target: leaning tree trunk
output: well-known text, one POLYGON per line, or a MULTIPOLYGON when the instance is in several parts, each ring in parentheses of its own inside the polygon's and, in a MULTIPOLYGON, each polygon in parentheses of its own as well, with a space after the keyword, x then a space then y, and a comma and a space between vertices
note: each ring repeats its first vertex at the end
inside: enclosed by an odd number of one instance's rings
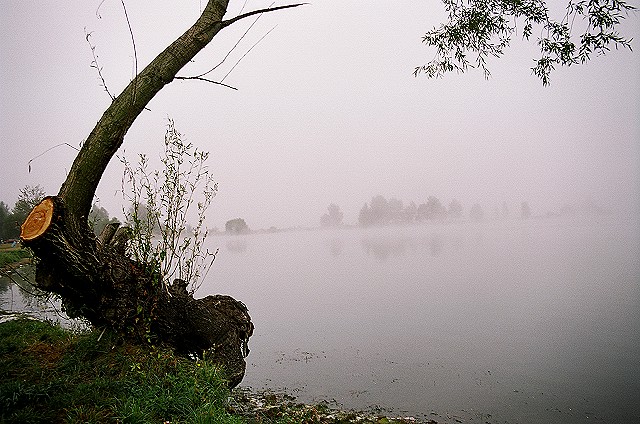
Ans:
POLYGON ((106 110, 80 150, 58 195, 45 198, 31 213, 23 225, 21 237, 25 246, 32 248, 38 259, 36 270, 36 284, 43 290, 59 294, 68 315, 86 317, 94 326, 107 327, 132 337, 170 344, 181 352, 207 356, 225 367, 232 387, 237 385, 244 376, 248 340, 254 328, 245 305, 231 297, 218 295, 195 300, 186 290, 186 281, 162 282, 159 276, 125 255, 126 229, 109 225, 97 239, 88 225, 87 219, 98 184, 107 165, 123 142, 126 132, 153 97, 167 84, 174 80, 178 71, 212 40, 221 29, 242 18, 263 12, 297 6, 291 5, 255 11, 224 21, 228 0, 209 0, 198 21, 142 70, 106 110))

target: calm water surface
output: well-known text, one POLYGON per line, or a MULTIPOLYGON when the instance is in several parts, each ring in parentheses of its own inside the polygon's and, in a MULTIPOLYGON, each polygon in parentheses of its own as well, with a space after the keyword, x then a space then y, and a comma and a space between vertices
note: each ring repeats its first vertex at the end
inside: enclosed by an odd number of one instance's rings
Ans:
POLYGON ((379 407, 393 413, 433 419, 439 422, 542 423, 640 423, 640 233, 637 221, 548 219, 409 227, 297 232, 210 238, 212 247, 221 247, 219 255, 199 294, 224 293, 246 302, 256 327, 243 386, 289 390, 302 401, 334 401, 347 408, 379 407))

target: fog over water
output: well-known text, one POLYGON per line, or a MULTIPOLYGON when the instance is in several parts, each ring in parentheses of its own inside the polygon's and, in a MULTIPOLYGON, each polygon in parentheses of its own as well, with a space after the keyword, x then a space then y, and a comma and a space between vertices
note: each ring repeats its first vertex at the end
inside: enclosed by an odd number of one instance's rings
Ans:
POLYGON ((200 294, 225 292, 246 302, 256 326, 244 385, 284 389, 307 401, 332 400, 351 408, 378 406, 409 415, 427 416, 440 422, 455 422, 455 418, 494 422, 559 423, 605 422, 630 423, 640 418, 640 283, 640 234, 637 222, 607 219, 518 220, 333 231, 315 231, 212 238, 211 244, 222 249, 200 294))

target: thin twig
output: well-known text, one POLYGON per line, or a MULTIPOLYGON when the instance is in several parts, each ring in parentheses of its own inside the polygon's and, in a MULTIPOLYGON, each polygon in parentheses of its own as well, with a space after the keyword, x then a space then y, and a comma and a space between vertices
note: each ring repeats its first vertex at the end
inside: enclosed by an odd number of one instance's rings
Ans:
POLYGON ((134 83, 132 100, 132 104, 135 103, 136 97, 137 87, 138 65, 137 53, 134 35, 132 29, 131 25, 124 0, 121 0, 121 2, 126 20, 131 37, 132 41, 133 50, 134 56, 134 83))
POLYGON ((246 51, 238 60, 234 65, 221 80, 221 82, 225 80, 238 65, 248 54, 255 47, 278 26, 274 26, 257 41, 253 44, 251 48, 246 51))
POLYGON ((70 143, 63 142, 49 148, 43 152, 34 157, 28 161, 28 168, 29 174, 31 171, 31 163, 36 159, 42 156, 51 150, 58 147, 65 145, 72 148, 77 151, 79 151, 79 149, 69 144, 70 143))
POLYGON ((247 4, 248 0, 245 0, 243 5, 240 11, 241 14, 244 10, 247 4))
POLYGON ((100 14, 99 13, 99 9, 100 9, 102 5, 106 0, 101 0, 101 1, 96 9, 96 11, 95 13, 97 18, 100 19, 102 18, 100 14))
POLYGON ((214 84, 223 86, 229 88, 233 90, 238 90, 237 88, 224 83, 197 76, 189 77, 181 77, 177 76, 173 78, 175 79, 182 80, 198 80, 208 82, 214 84))
POLYGON ((102 86, 113 102, 115 100, 115 96, 111 94, 106 84, 105 78, 102 73, 102 69, 99 65, 98 61, 98 57, 96 54, 96 46, 92 45, 90 41, 90 37, 93 32, 87 32, 85 26, 85 38, 90 48, 92 53, 93 59, 90 66, 95 68, 101 81, 102 86))

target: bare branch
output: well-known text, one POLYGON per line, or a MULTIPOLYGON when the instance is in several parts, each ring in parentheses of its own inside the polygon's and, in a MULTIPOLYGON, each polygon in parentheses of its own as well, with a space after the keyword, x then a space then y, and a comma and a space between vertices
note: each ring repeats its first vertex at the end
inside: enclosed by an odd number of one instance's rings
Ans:
MULTIPOLYGON (((218 83, 201 77, 206 75, 214 71, 224 63, 247 35, 263 14, 266 11, 276 10, 282 8, 296 7, 303 4, 283 6, 272 8, 273 3, 268 8, 251 12, 237 17, 236 20, 257 14, 256 18, 240 37, 219 63, 209 70, 194 77, 181 77, 176 79, 199 79, 209 82, 218 83)), ((232 68, 223 78, 223 81, 246 55, 263 39, 273 30, 273 28, 262 37, 236 62, 232 68)), ((241 10, 244 10, 246 4, 246 0, 241 10)))
POLYGON ((258 16, 237 41, 232 48, 231 48, 220 62, 208 71, 198 75, 196 77, 200 78, 212 72, 224 63, 229 56, 246 36, 248 33, 257 22, 262 15, 263 14, 259 14, 258 16))
POLYGON ((311 3, 298 3, 294 4, 272 7, 256 10, 239 15, 231 19, 227 20, 221 22, 222 26, 225 27, 230 25, 242 19, 255 15, 284 9, 298 7, 298 6, 307 5, 311 3))
POLYGON ((184 80, 198 80, 208 82, 214 84, 223 86, 237 91, 238 90, 237 88, 224 83, 212 80, 198 76, 186 77, 181 77, 177 76, 173 79, 184 80))

